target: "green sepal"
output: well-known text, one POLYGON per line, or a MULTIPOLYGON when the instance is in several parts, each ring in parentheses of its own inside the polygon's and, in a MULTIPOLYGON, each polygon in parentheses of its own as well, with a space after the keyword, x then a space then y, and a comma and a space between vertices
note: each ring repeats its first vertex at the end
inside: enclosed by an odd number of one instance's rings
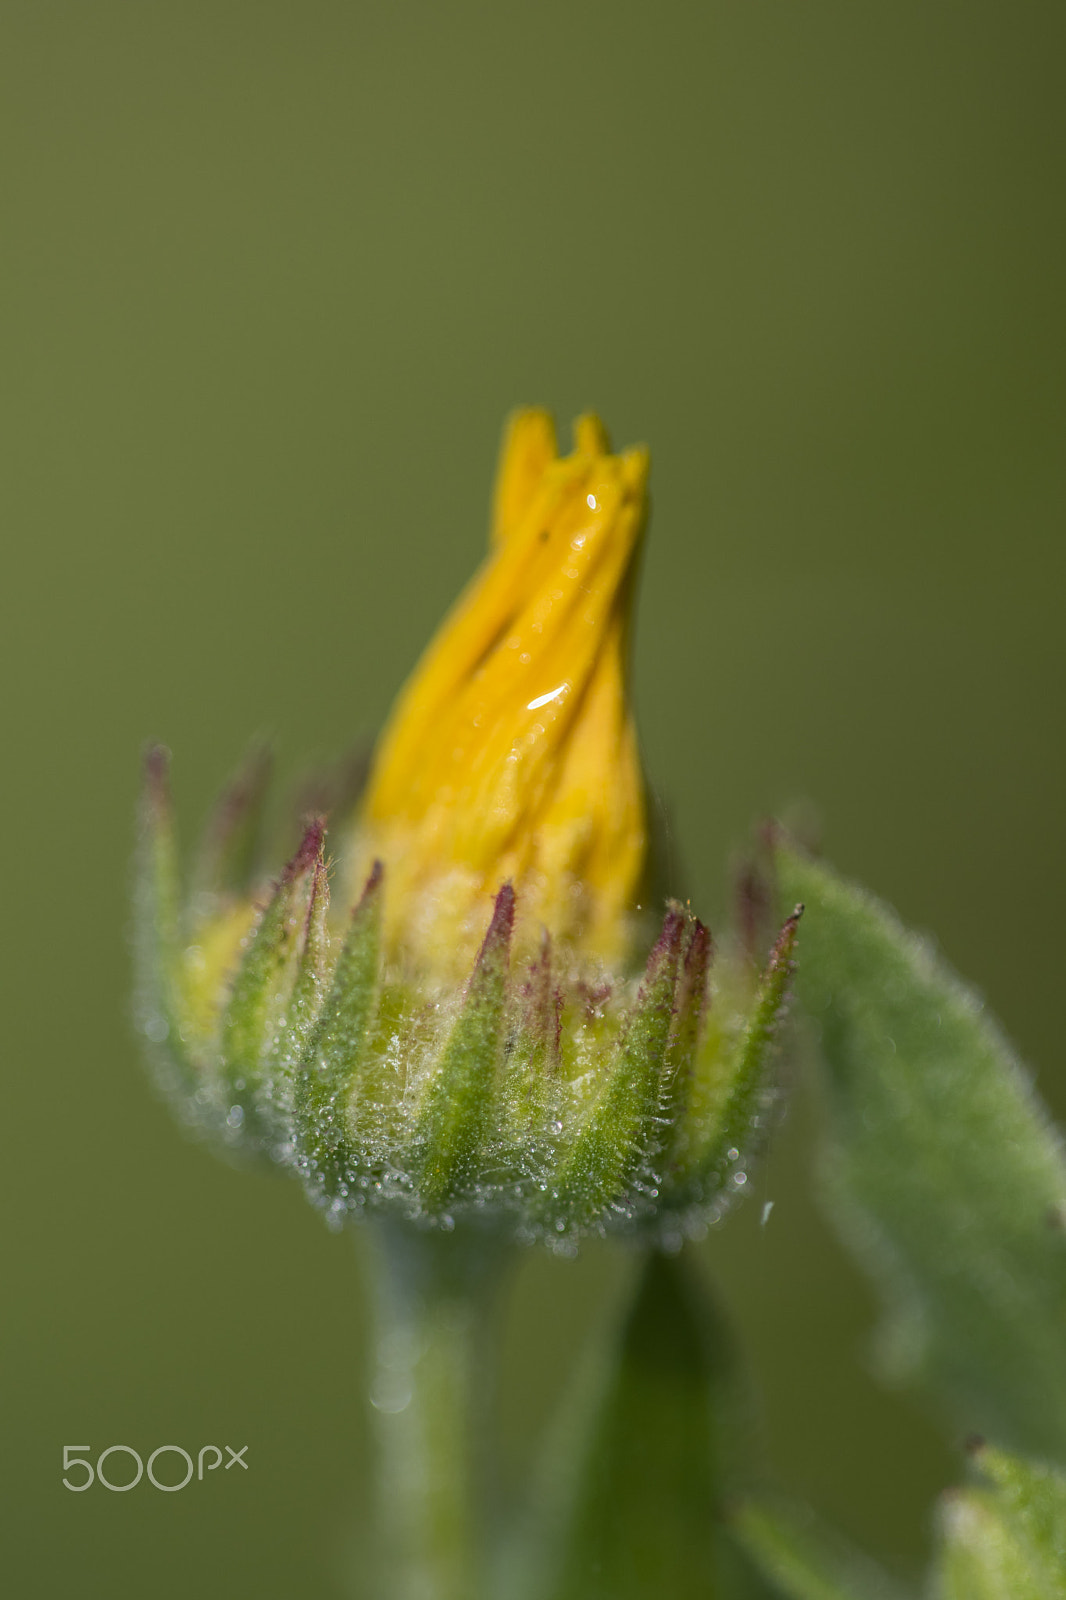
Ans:
POLYGON ((327 977, 330 942, 327 923, 329 906, 328 869, 320 849, 313 871, 301 945, 297 958, 290 999, 265 1062, 260 1100, 264 1110, 277 1124, 280 1137, 292 1140, 296 1080, 322 1007, 327 977))
POLYGON ((544 930, 538 955, 512 981, 512 1002, 506 1062, 497 1097, 498 1134, 505 1160, 517 1176, 540 1170, 550 1158, 550 1125, 555 1118, 555 1104, 559 1091, 560 1042, 562 997, 553 980, 551 936, 544 930))
POLYGON ((973 1450, 974 1463, 986 1484, 950 1492, 942 1498, 938 1520, 942 1543, 938 1554, 936 1594, 940 1600, 1066 1600, 1066 1478, 1046 1465, 1032 1463, 980 1444, 973 1450))
POLYGON ((192 864, 191 882, 194 897, 205 903, 201 909, 208 910, 215 898, 246 892, 257 864, 261 838, 264 804, 271 774, 272 760, 269 748, 262 744, 253 748, 220 797, 205 827, 192 864))
POLYGON ((765 1113, 774 1051, 791 984, 798 927, 803 908, 800 904, 784 923, 754 993, 746 1002, 744 1023, 737 1036, 725 1044, 717 1031, 700 1041, 694 1073, 698 1093, 690 1094, 678 1136, 677 1155, 669 1173, 668 1200, 702 1200, 733 1185, 734 1193, 746 1180, 744 1161, 765 1113))
POLYGON ((708 981, 713 955, 713 943, 707 927, 697 919, 688 928, 681 958, 673 1018, 664 1065, 660 1113, 664 1134, 661 1160, 665 1171, 669 1171, 678 1156, 680 1143, 684 1136, 685 1112, 692 1092, 694 1069, 708 1005, 708 981))
POLYGON ((845 1240, 881 1290, 889 1316, 889 1338, 882 1338, 883 1363, 894 1378, 921 1382, 964 1430, 975 1430, 1014 1450, 1066 1464, 1066 1169, 1061 1142, 1010 1046, 973 993, 881 903, 784 843, 777 868, 785 892, 808 902, 799 997, 820 1028, 827 1116, 826 1194, 845 1240))
POLYGON ((603 1084, 580 1124, 553 1177, 549 1224, 558 1234, 589 1225, 622 1197, 653 1149, 664 1065, 673 1021, 681 949, 686 923, 685 913, 677 906, 669 909, 659 938, 650 955, 641 987, 614 1056, 605 1071, 603 1084))
POLYGON ((508 995, 510 945, 514 919, 514 890, 506 883, 497 896, 493 916, 455 1022, 428 1085, 415 1128, 411 1156, 422 1206, 429 1214, 439 1214, 476 1184, 479 1153, 483 1150, 493 1118, 503 1022, 508 995))
POLYGON ((135 874, 134 957, 136 972, 135 1017, 164 1088, 189 1094, 199 1086, 197 1067, 189 1047, 189 1033, 180 978, 182 911, 176 835, 168 782, 169 754, 162 746, 154 746, 147 752, 140 809, 138 845, 135 874))
POLYGON ((280 1034, 285 1029, 308 930, 308 921, 322 866, 323 823, 315 818, 307 827, 299 848, 277 883, 248 942, 247 948, 234 976, 229 1000, 222 1018, 218 1066, 219 1088, 229 1104, 230 1127, 237 1109, 242 1114, 234 1129, 251 1142, 276 1141, 285 1136, 283 1096, 276 1105, 269 1070, 280 1034))
POLYGON ((335 968, 330 988, 308 1039, 296 1075, 294 1091, 294 1126, 297 1160, 315 1198, 333 1201, 346 1196, 354 1162, 348 1115, 348 1100, 359 1090, 380 990, 382 867, 377 862, 353 912, 349 929, 335 968))

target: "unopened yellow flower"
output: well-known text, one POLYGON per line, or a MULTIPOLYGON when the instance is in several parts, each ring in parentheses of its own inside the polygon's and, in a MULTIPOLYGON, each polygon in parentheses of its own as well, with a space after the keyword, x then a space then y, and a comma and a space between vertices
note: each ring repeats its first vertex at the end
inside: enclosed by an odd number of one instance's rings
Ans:
POLYGON ((518 412, 507 428, 496 487, 489 554, 399 698, 358 813, 328 844, 322 815, 307 816, 298 849, 270 881, 254 865, 266 770, 260 754, 235 779, 208 826, 184 891, 162 748, 147 757, 137 903, 138 1016, 159 1075, 188 1121, 219 1141, 295 1170, 333 1221, 377 1214, 447 1231, 466 1221, 570 1251, 585 1233, 648 1228, 670 1243, 704 1228, 746 1184, 745 1148, 766 1119, 772 1037, 787 991, 797 919, 789 918, 760 980, 745 944, 714 962, 710 931, 677 900, 662 905, 659 937, 639 939, 648 843, 644 791, 626 685, 634 570, 645 516, 646 451, 613 454, 596 418, 578 420, 573 451, 561 459, 545 412, 518 412), (346 870, 330 883, 330 855, 339 843, 346 870))
POLYGON ((355 858, 358 877, 376 857, 386 865, 386 944, 420 966, 444 975, 465 967, 485 931, 495 894, 506 880, 515 887, 520 937, 535 938, 541 926, 580 955, 616 962, 626 956, 647 853, 647 828, 641 767, 627 692, 627 660, 634 566, 646 514, 647 451, 638 447, 613 455, 600 420, 588 415, 576 421, 572 454, 559 457, 550 416, 535 408, 515 413, 506 430, 496 484, 489 556, 445 622, 401 695, 380 743, 360 817, 355 858))

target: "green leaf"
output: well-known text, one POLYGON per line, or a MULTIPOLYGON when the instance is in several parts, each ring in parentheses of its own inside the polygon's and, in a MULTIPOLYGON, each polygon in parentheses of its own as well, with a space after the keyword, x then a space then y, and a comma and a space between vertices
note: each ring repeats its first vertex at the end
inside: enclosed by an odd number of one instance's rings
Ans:
POLYGON ((1048 1590, 1032 1570, 1024 1544, 1019 1542, 1015 1529, 1005 1520, 993 1496, 975 1491, 960 1491, 948 1497, 941 1515, 945 1543, 937 1565, 935 1594, 938 1600, 1059 1600, 1062 1591, 1048 1590))
POLYGON ((1066 1568, 1066 1478, 1052 1467, 1019 1459, 982 1442, 974 1448, 973 1458, 981 1474, 998 1488, 1002 1503, 1028 1539, 1061 1574, 1066 1568))
POLYGON ((720 1525, 716 1519, 724 1438, 742 1454, 746 1440, 731 1352, 701 1285, 692 1279, 685 1261, 656 1254, 647 1259, 628 1318, 597 1375, 584 1374, 576 1405, 568 1411, 569 1428, 551 1440, 554 1475, 549 1477, 537 1527, 521 1566, 527 1582, 519 1592, 557 1600, 647 1600, 648 1596, 701 1600, 737 1591, 721 1587, 718 1564, 730 1557, 719 1548, 720 1525), (528 1572, 539 1566, 533 1585, 528 1572))
POLYGON ((855 1550, 805 1509, 780 1499, 747 1498, 733 1510, 733 1526, 742 1543, 777 1592, 794 1600, 903 1600, 907 1592, 863 1554, 855 1550))
POLYGON ((1052 1469, 982 1446, 975 1452, 975 1462, 983 1478, 995 1487, 995 1493, 981 1486, 947 1494, 941 1502, 939 1524, 942 1543, 937 1562, 937 1595, 943 1600, 1066 1600, 1066 1479, 1052 1469))
POLYGON ((787 846, 777 860, 784 895, 807 902, 799 997, 820 1027, 826 1074, 829 1131, 826 1167, 829 1197, 844 1233, 886 1300, 890 1317, 884 1352, 888 1372, 927 1386, 960 1424, 1030 1454, 1066 1461, 1066 1171, 1061 1144, 1007 1041, 970 992, 927 945, 905 930, 889 909, 787 846))

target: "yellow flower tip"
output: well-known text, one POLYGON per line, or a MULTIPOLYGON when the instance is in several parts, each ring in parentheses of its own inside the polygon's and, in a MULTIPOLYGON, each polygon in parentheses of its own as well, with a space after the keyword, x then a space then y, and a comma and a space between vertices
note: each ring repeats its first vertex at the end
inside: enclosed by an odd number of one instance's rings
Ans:
POLYGON ((503 545, 518 525, 546 469, 558 456, 554 422, 550 414, 542 408, 525 408, 513 412, 506 422, 494 489, 490 543, 493 550, 503 545))
POLYGON ((543 927, 581 956, 620 962, 629 954, 632 916, 645 870, 647 837, 644 790, 627 689, 628 632, 634 563, 646 517, 647 452, 639 447, 614 456, 602 424, 592 415, 577 419, 572 454, 559 457, 551 417, 540 409, 516 411, 506 425, 494 495, 489 556, 438 632, 399 698, 379 745, 358 824, 353 866, 358 875, 377 857, 386 863, 386 937, 391 950, 444 975, 466 966, 486 927, 495 893, 506 880, 516 887, 519 937, 538 938, 543 927))

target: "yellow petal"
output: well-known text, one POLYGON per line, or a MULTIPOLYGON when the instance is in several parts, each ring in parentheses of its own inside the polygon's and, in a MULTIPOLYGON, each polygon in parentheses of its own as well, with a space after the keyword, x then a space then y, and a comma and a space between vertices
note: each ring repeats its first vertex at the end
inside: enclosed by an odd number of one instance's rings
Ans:
POLYGON ((643 448, 611 456, 603 425, 592 415, 577 420, 573 454, 558 458, 550 418, 541 410, 516 412, 507 426, 496 485, 490 555, 443 625, 400 697, 379 746, 361 815, 355 871, 361 874, 373 856, 386 862, 386 936, 391 948, 442 974, 468 962, 502 881, 514 881, 520 926, 569 942, 582 954, 621 960, 629 944, 629 920, 645 868, 646 828, 643 786, 626 685, 633 566, 645 519, 648 458, 643 448))
POLYGON ((547 466, 557 455, 555 427, 550 414, 541 408, 526 408, 514 412, 507 422, 501 448, 493 499, 491 546, 498 549, 514 530, 528 506, 547 466))

